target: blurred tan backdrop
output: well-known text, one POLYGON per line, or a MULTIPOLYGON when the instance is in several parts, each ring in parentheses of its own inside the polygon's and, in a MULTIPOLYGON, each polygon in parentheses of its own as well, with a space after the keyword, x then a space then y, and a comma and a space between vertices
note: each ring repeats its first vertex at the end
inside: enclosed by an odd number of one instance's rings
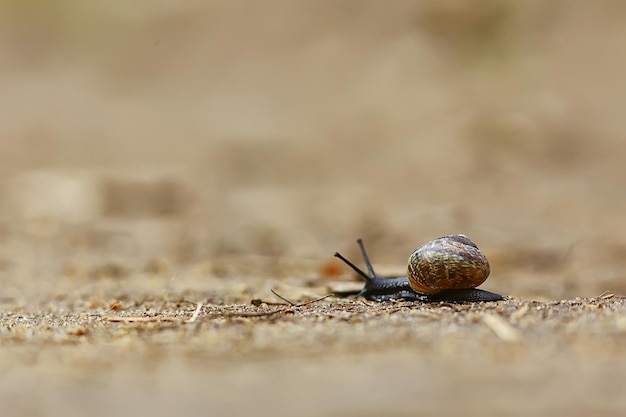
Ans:
MULTIPOLYGON (((337 249, 355 257, 354 238, 364 237, 377 263, 401 271, 408 254, 422 242, 444 234, 467 233, 484 249, 493 263, 489 289, 522 297, 557 298, 596 295, 604 291, 626 292, 625 158, 626 154, 626 6, 623 2, 475 0, 416 1, 256 1, 42 2, 0 2, 0 115, 0 273, 5 280, 53 280, 68 276, 93 276, 93 264, 114 275, 119 261, 133 272, 164 264, 177 268, 204 262, 219 266, 222 258, 255 255, 311 261, 312 278, 337 249)), ((277 277, 290 271, 260 270, 257 274, 277 277)))

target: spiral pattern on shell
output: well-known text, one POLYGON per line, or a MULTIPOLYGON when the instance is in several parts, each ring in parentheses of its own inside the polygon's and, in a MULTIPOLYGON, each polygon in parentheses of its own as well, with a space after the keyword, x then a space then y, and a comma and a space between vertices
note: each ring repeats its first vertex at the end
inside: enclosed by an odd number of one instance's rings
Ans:
POLYGON ((467 236, 461 234, 445 236, 431 241, 421 246, 414 251, 409 258, 408 267, 408 276, 411 287, 417 292, 423 294, 436 294, 449 289, 469 289, 477 287, 486 280, 490 272, 490 266, 486 257, 467 236))

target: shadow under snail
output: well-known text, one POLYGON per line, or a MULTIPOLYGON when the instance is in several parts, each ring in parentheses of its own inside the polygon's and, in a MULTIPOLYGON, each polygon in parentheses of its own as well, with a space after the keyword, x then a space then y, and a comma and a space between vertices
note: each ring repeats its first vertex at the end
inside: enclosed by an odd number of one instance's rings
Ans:
POLYGON ((412 301, 433 302, 445 301, 452 302, 482 302, 503 300, 501 295, 475 288, 486 280, 490 272, 490 266, 486 257, 468 237, 461 234, 444 236, 426 243, 418 248, 410 255, 408 265, 408 277, 388 278, 377 277, 374 271, 361 239, 357 240, 369 273, 368 275, 336 251, 334 256, 342 260, 365 280, 365 286, 357 295, 372 301, 383 301, 401 299, 412 301))

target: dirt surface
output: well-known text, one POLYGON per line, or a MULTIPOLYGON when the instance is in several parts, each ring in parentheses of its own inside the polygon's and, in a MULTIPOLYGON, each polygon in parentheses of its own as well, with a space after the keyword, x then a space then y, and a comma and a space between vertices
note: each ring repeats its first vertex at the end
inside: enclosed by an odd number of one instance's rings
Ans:
POLYGON ((97 6, 65 0, 51 4, 35 1, 0 3, 0 76, 0 280, 0 409, 2 416, 207 415, 478 415, 621 416, 626 414, 626 190, 626 118, 625 6, 618 2, 485 0, 428 2, 323 1, 151 2, 148 6, 113 0, 97 6), (347 268, 331 256, 336 251, 359 261, 355 238, 362 237, 380 275, 404 275, 408 255, 423 242, 451 233, 466 233, 485 251, 493 272, 482 288, 507 295, 505 301, 480 304, 373 302, 327 295, 334 289, 361 285, 347 268))

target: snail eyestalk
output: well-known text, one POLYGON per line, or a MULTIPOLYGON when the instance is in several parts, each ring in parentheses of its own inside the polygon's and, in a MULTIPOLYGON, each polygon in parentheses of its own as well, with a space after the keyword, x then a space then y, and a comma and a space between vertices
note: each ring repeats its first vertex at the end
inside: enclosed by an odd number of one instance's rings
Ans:
POLYGON ((361 276, 363 278, 367 281, 371 281, 372 278, 368 277, 364 272, 351 262, 344 257, 338 252, 335 252, 334 255, 336 257, 343 261, 345 263, 361 276))
POLYGON ((360 238, 356 240, 361 250, 363 258, 365 262, 369 272, 370 276, 372 279, 376 278, 376 275, 374 271, 373 267, 365 250, 363 242, 361 238, 360 238))

